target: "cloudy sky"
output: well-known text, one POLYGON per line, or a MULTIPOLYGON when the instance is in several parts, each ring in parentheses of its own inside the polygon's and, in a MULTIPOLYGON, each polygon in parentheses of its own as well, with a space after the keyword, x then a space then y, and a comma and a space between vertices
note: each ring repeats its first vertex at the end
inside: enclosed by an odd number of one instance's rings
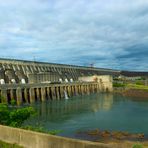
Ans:
POLYGON ((111 68, 116 69, 133 70, 148 71, 148 0, 0 0, 0 57, 5 58, 13 58, 29 60, 45 61, 49 62, 82 65, 89 66, 92 62, 97 67, 111 68))

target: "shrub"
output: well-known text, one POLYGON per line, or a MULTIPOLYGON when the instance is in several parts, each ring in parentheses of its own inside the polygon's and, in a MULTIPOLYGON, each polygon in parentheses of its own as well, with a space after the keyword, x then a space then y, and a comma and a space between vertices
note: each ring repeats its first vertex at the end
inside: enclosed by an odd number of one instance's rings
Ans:
POLYGON ((119 83, 113 83, 113 87, 125 87, 125 84, 119 83))
POLYGON ((32 115, 36 112, 35 111, 32 107, 28 107, 16 109, 12 109, 10 110, 8 106, 9 105, 4 104, 0 104, 0 124, 5 125, 13 126, 14 127, 18 127, 22 125, 22 123, 32 115))
POLYGON ((17 127, 21 126, 24 121, 26 120, 34 113, 34 109, 31 107, 24 107, 26 108, 21 108, 14 111, 10 112, 9 116, 10 124, 8 125, 12 126, 17 127))
POLYGON ((8 121, 9 117, 9 113, 10 113, 6 104, 0 104, 0 124, 7 125, 9 124, 9 119, 8 121))
POLYGON ((10 103, 12 106, 16 105, 16 100, 12 99, 10 103))

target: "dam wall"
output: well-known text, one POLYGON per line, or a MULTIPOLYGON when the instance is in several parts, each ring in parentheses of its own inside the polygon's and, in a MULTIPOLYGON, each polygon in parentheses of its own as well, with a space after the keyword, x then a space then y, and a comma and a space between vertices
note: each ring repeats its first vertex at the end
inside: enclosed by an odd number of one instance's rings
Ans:
POLYGON ((79 95, 90 94, 100 92, 106 92, 106 89, 99 84, 101 83, 91 82, 86 82, 78 83, 75 82, 71 83, 53 84, 46 83, 32 84, 10 84, 0 85, 0 103, 4 103, 11 104, 13 100, 14 101, 15 101, 17 105, 21 105, 25 103, 33 103, 39 101, 44 102, 42 101, 53 100, 59 100, 64 98, 67 99, 70 97, 79 95))
POLYGON ((112 91, 112 81, 105 82, 104 79, 110 79, 110 76, 118 75, 120 71, 116 71, 108 69, 102 69, 90 67, 77 66, 71 65, 57 64, 41 62, 29 61, 16 60, 8 59, 0 59, 0 103, 3 102, 10 104, 14 99, 18 106, 24 103, 32 103, 37 101, 41 101, 59 99, 66 98, 78 95, 88 94, 98 92, 103 92, 112 91), (90 77, 94 76, 103 75, 108 75, 103 78, 103 76, 98 79, 102 81, 80 82, 79 79, 81 77, 90 77))
POLYGON ((40 62, 30 61, 17 60, 7 59, 0 59, 0 84, 13 84, 18 83, 16 84, 37 83, 55 82, 59 82, 66 81, 66 82, 73 81, 77 81, 79 77, 85 76, 100 75, 110 75, 115 76, 120 74, 120 71, 108 69, 99 68, 89 67, 78 66, 70 65, 59 64, 51 63, 40 62))

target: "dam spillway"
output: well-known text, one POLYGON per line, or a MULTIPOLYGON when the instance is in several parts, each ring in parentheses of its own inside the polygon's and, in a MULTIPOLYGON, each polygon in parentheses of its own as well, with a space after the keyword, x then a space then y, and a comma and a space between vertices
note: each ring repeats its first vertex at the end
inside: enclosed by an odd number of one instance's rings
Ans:
POLYGON ((108 91, 110 86, 102 81, 102 77, 98 82, 83 82, 79 81, 79 77, 90 77, 96 75, 113 75, 111 76, 119 75, 119 71, 115 71, 110 69, 88 67, 69 65, 40 62, 30 61, 17 60, 7 59, 0 59, 0 102, 11 103, 12 100, 15 100, 18 105, 25 103, 32 103, 36 101, 41 101, 59 99, 63 99, 66 92, 67 97, 78 95, 88 94, 97 92, 108 91))

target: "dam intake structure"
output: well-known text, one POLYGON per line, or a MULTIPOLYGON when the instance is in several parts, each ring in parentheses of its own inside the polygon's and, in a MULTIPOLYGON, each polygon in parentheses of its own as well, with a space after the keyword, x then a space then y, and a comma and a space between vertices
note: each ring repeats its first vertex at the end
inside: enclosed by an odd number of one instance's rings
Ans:
POLYGON ((73 96, 105 91, 112 91, 112 79, 110 75, 114 76, 119 75, 120 71, 113 70, 109 69, 98 68, 78 66, 71 65, 57 64, 41 62, 29 61, 16 60, 8 59, 0 59, 0 102, 11 103, 12 99, 16 101, 18 105, 25 103, 32 103, 36 101, 41 101, 59 99, 65 98, 66 93, 66 99, 73 96), (86 78, 89 81, 85 81, 86 78), (101 75, 101 77, 97 77, 101 75))

